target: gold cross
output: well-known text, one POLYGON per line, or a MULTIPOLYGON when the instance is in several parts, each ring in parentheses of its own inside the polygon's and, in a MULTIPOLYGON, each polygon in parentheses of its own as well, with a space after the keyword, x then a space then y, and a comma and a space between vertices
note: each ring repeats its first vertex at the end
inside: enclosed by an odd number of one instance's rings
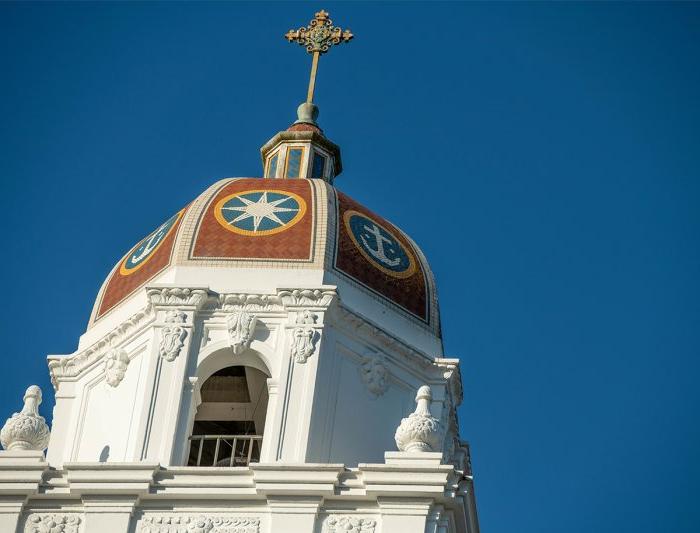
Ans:
POLYGON ((307 102, 312 104, 318 63, 320 55, 328 52, 331 46, 350 41, 355 36, 347 29, 343 30, 338 27, 334 27, 331 19, 326 11, 322 10, 315 14, 315 18, 310 22, 309 26, 300 28, 297 30, 290 30, 285 34, 285 38, 290 42, 296 42, 301 45, 306 47, 308 53, 313 54, 311 72, 307 97, 307 102))

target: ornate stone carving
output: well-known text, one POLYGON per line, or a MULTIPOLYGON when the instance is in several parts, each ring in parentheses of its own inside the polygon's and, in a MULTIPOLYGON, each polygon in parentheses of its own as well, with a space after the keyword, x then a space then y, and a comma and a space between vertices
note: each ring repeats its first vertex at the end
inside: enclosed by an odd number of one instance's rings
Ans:
POLYGON ((348 515, 349 516, 330 516, 325 519, 325 532, 330 533, 374 533, 376 525, 376 520, 348 515))
POLYGON ((147 325, 155 316, 151 305, 136 313, 87 349, 68 357, 52 358, 49 363, 52 384, 56 390, 59 377, 76 377, 85 369, 101 358, 112 346, 120 344, 124 338, 134 333, 147 325))
POLYGON ((78 533, 81 520, 80 516, 73 514, 32 514, 26 519, 24 533, 78 533))
POLYGON ((208 290, 201 288, 162 287, 149 287, 146 289, 150 305, 173 305, 201 307, 206 301, 208 297, 208 290))
POLYGON ((281 300, 285 307, 290 306, 327 307, 337 295, 334 289, 280 289, 277 294, 281 300))
POLYGON ((367 389, 372 397, 376 398, 383 395, 389 387, 389 372, 385 364, 384 356, 372 353, 364 357, 359 370, 360 376, 367 389))
POLYGON ((315 331, 311 328, 294 328, 291 349, 291 354, 297 363, 304 364, 313 353, 315 348, 314 341, 315 331))
POLYGON ((239 355, 249 347, 254 335, 255 328, 257 321, 257 317, 243 310, 228 315, 226 322, 229 335, 229 341, 235 355, 239 355))
POLYGON ((167 361, 174 361, 178 356, 184 344, 184 341, 187 335, 187 330, 180 325, 186 322, 187 314, 178 310, 171 310, 166 313, 165 324, 162 330, 161 339, 159 347, 160 356, 167 361))
POLYGON ((295 320, 296 324, 312 325, 316 323, 317 315, 313 313, 309 310, 301 310, 297 315, 295 320))
POLYGON ((430 408, 430 402, 432 398, 432 393, 429 386, 425 385, 418 389, 416 400, 417 406, 415 412, 402 420, 395 434, 395 441, 399 450, 409 452, 423 452, 440 451, 441 433, 439 420, 431 415, 430 408))
POLYGON ((20 413, 15 413, 8 419, 0 432, 0 442, 5 450, 30 450, 43 451, 48 445, 50 434, 50 430, 43 417, 38 414, 38 407, 42 401, 42 391, 37 385, 28 386, 23 398, 24 402, 23 408, 20 413))
POLYGON ((113 348, 106 354, 104 367, 105 379, 108 385, 115 387, 119 385, 124 378, 129 361, 127 353, 122 349, 113 348))
POLYGON ((316 320, 316 315, 308 310, 304 310, 297 315, 296 322, 299 326, 294 328, 292 336, 291 355, 297 363, 305 363, 315 350, 315 344, 317 335, 315 330, 312 326, 316 320))
POLYGON ((209 517, 201 515, 197 516, 158 516, 154 517, 148 516, 143 518, 140 529, 140 533, 258 533, 260 529, 260 519, 247 517, 209 517))
POLYGON ((232 311, 244 309, 248 311, 281 311, 283 308, 280 299, 277 295, 263 294, 223 294, 219 296, 219 302, 224 311, 232 311))

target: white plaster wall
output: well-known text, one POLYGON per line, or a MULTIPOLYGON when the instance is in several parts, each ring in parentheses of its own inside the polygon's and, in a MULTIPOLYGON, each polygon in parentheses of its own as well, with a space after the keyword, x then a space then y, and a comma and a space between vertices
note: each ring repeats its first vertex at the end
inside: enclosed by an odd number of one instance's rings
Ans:
POLYGON ((361 462, 382 462, 385 450, 395 450, 394 433, 397 425, 393 421, 400 420, 407 409, 411 409, 412 398, 415 393, 402 384, 396 382, 390 383, 389 389, 381 396, 376 398, 369 394, 359 375, 359 365, 356 359, 346 350, 338 346, 334 354, 338 357, 338 368, 334 385, 335 393, 334 411, 330 418, 333 422, 331 434, 328 462, 335 463, 343 463, 349 466, 354 466, 361 462))
POLYGON ((84 384, 81 415, 77 418, 81 421, 76 434, 76 449, 71 459, 75 461, 123 461, 131 459, 127 455, 127 447, 134 425, 137 391, 142 366, 147 346, 143 346, 138 352, 130 355, 130 361, 123 380, 116 388, 111 386, 104 380, 104 374, 100 373, 84 384))
POLYGON ((361 289, 341 276, 329 271, 324 274, 324 283, 337 286, 338 293, 342 299, 343 305, 387 331, 409 345, 431 357, 442 357, 443 351, 441 339, 434 334, 427 326, 418 325, 415 320, 407 317, 405 313, 398 311, 390 304, 385 302, 381 296, 369 296, 366 290, 361 289))

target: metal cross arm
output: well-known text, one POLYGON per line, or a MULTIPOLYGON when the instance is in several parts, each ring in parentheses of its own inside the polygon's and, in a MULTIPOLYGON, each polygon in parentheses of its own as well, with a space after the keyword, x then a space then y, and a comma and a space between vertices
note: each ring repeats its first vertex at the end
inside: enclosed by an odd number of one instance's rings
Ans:
POLYGON ((320 55, 328 52, 331 46, 350 41, 354 36, 348 28, 344 30, 339 27, 335 27, 327 12, 322 10, 315 14, 315 18, 310 23, 307 27, 303 27, 296 30, 290 30, 285 34, 285 38, 290 42, 295 42, 302 46, 306 47, 307 52, 313 55, 311 72, 307 97, 307 102, 312 103, 313 99, 318 62, 320 55))

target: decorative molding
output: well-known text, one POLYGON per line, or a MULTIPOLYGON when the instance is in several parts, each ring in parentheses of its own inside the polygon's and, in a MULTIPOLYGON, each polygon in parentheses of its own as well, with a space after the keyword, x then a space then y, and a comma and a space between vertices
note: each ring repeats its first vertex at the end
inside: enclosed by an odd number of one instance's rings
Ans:
POLYGON ((147 295, 150 305, 194 306, 195 308, 199 308, 208 300, 208 290, 203 288, 164 287, 146 287, 147 295))
POLYGON ((220 308, 228 312, 243 310, 259 312, 283 312, 286 307, 293 307, 305 306, 315 308, 323 308, 329 306, 337 295, 334 287, 319 289, 279 289, 277 294, 222 294, 217 297, 205 288, 169 287, 150 286, 146 288, 148 303, 143 309, 134 314, 88 348, 72 355, 63 357, 52 356, 48 364, 53 386, 57 389, 60 378, 76 377, 89 367, 102 358, 106 352, 121 344, 127 336, 128 337, 146 325, 155 318, 154 306, 193 306, 198 310, 203 308, 210 309, 220 308))
POLYGON ((165 320, 166 324, 163 328, 161 334, 161 340, 159 346, 159 353, 162 358, 170 362, 174 361, 178 356, 184 344, 184 341, 187 335, 187 330, 181 324, 186 323, 187 314, 177 309, 167 311, 165 320))
POLYGON ((260 529, 260 519, 248 517, 210 517, 202 515, 196 516, 148 516, 143 518, 140 529, 140 533, 258 533, 260 529))
POLYGON ((282 311, 283 309, 280 298, 276 295, 272 294, 247 294, 242 293, 238 294, 221 294, 219 297, 219 304, 223 310, 228 312, 242 310, 261 312, 282 311))
POLYGON ((384 348, 390 352, 395 352, 408 358, 422 367, 428 367, 433 365, 433 358, 423 352, 414 349, 405 343, 363 317, 340 305, 335 307, 336 317, 336 325, 346 329, 354 335, 358 335, 367 340, 373 343, 378 343, 384 348))
POLYGON ((316 314, 307 309, 305 309, 298 312, 295 319, 295 324, 300 325, 314 325, 318 318, 316 314))
POLYGON ((226 324, 229 335, 229 342, 235 355, 239 355, 249 347, 254 335, 255 328, 257 321, 257 317, 243 310, 232 313, 227 317, 226 324))
POLYGON ((324 530, 327 533, 374 533, 377 522, 373 519, 356 517, 351 515, 338 516, 332 515, 326 518, 324 530))
POLYGON ((195 392, 199 379, 198 377, 194 376, 192 377, 188 377, 188 382, 186 385, 188 388, 189 392, 195 392))
POLYGON ((58 388, 58 378, 76 377, 85 369, 101 358, 106 351, 120 344, 127 336, 132 334, 153 319, 155 314, 151 305, 136 313, 87 349, 73 355, 65 357, 54 357, 50 359, 48 364, 54 389, 58 388))
POLYGON ((438 419, 432 416, 430 409, 430 402, 432 398, 432 393, 429 386, 425 385, 418 389, 416 400, 417 406, 415 412, 402 420, 395 434, 395 441, 399 450, 409 452, 427 452, 440 451, 441 437, 440 424, 438 419))
POLYGON ((458 359, 444 358, 435 358, 435 364, 443 370, 443 377, 447 382, 449 390, 457 406, 461 405, 463 398, 463 392, 461 372, 458 359))
POLYGON ((124 377, 129 363, 129 359, 125 350, 121 349, 112 348, 105 356, 104 370, 106 383, 112 387, 116 387, 120 384, 124 377))
POLYGON ((81 521, 81 517, 75 514, 30 514, 25 523, 24 533, 78 533, 81 521))
POLYGON ((334 287, 323 289, 278 289, 277 294, 285 307, 297 307, 301 306, 310 307, 328 307, 333 301, 337 295, 334 287))
POLYGON ((468 442, 457 439, 458 441, 453 453, 452 462, 456 469, 461 472, 464 477, 470 478, 473 476, 470 449, 468 442))
POLYGON ((364 357, 358 370, 361 378, 371 396, 375 398, 382 396, 389 387, 389 371, 385 363, 385 359, 382 354, 371 353, 364 357))
POLYGON ((313 326, 315 324, 317 316, 307 309, 302 311, 297 314, 296 321, 297 327, 295 327, 292 334, 291 355, 297 363, 303 364, 314 353, 316 341, 318 336, 313 326))
POLYGON ((42 401, 42 391, 37 385, 28 386, 23 398, 24 406, 20 413, 15 413, 8 419, 0 432, 0 442, 5 450, 30 450, 43 451, 48 445, 50 434, 50 430, 43 417, 38 414, 38 407, 42 401))
POLYGON ((294 328, 293 333, 291 349, 291 355, 297 363, 304 364, 313 353, 315 349, 315 330, 309 327, 303 328, 294 328))

